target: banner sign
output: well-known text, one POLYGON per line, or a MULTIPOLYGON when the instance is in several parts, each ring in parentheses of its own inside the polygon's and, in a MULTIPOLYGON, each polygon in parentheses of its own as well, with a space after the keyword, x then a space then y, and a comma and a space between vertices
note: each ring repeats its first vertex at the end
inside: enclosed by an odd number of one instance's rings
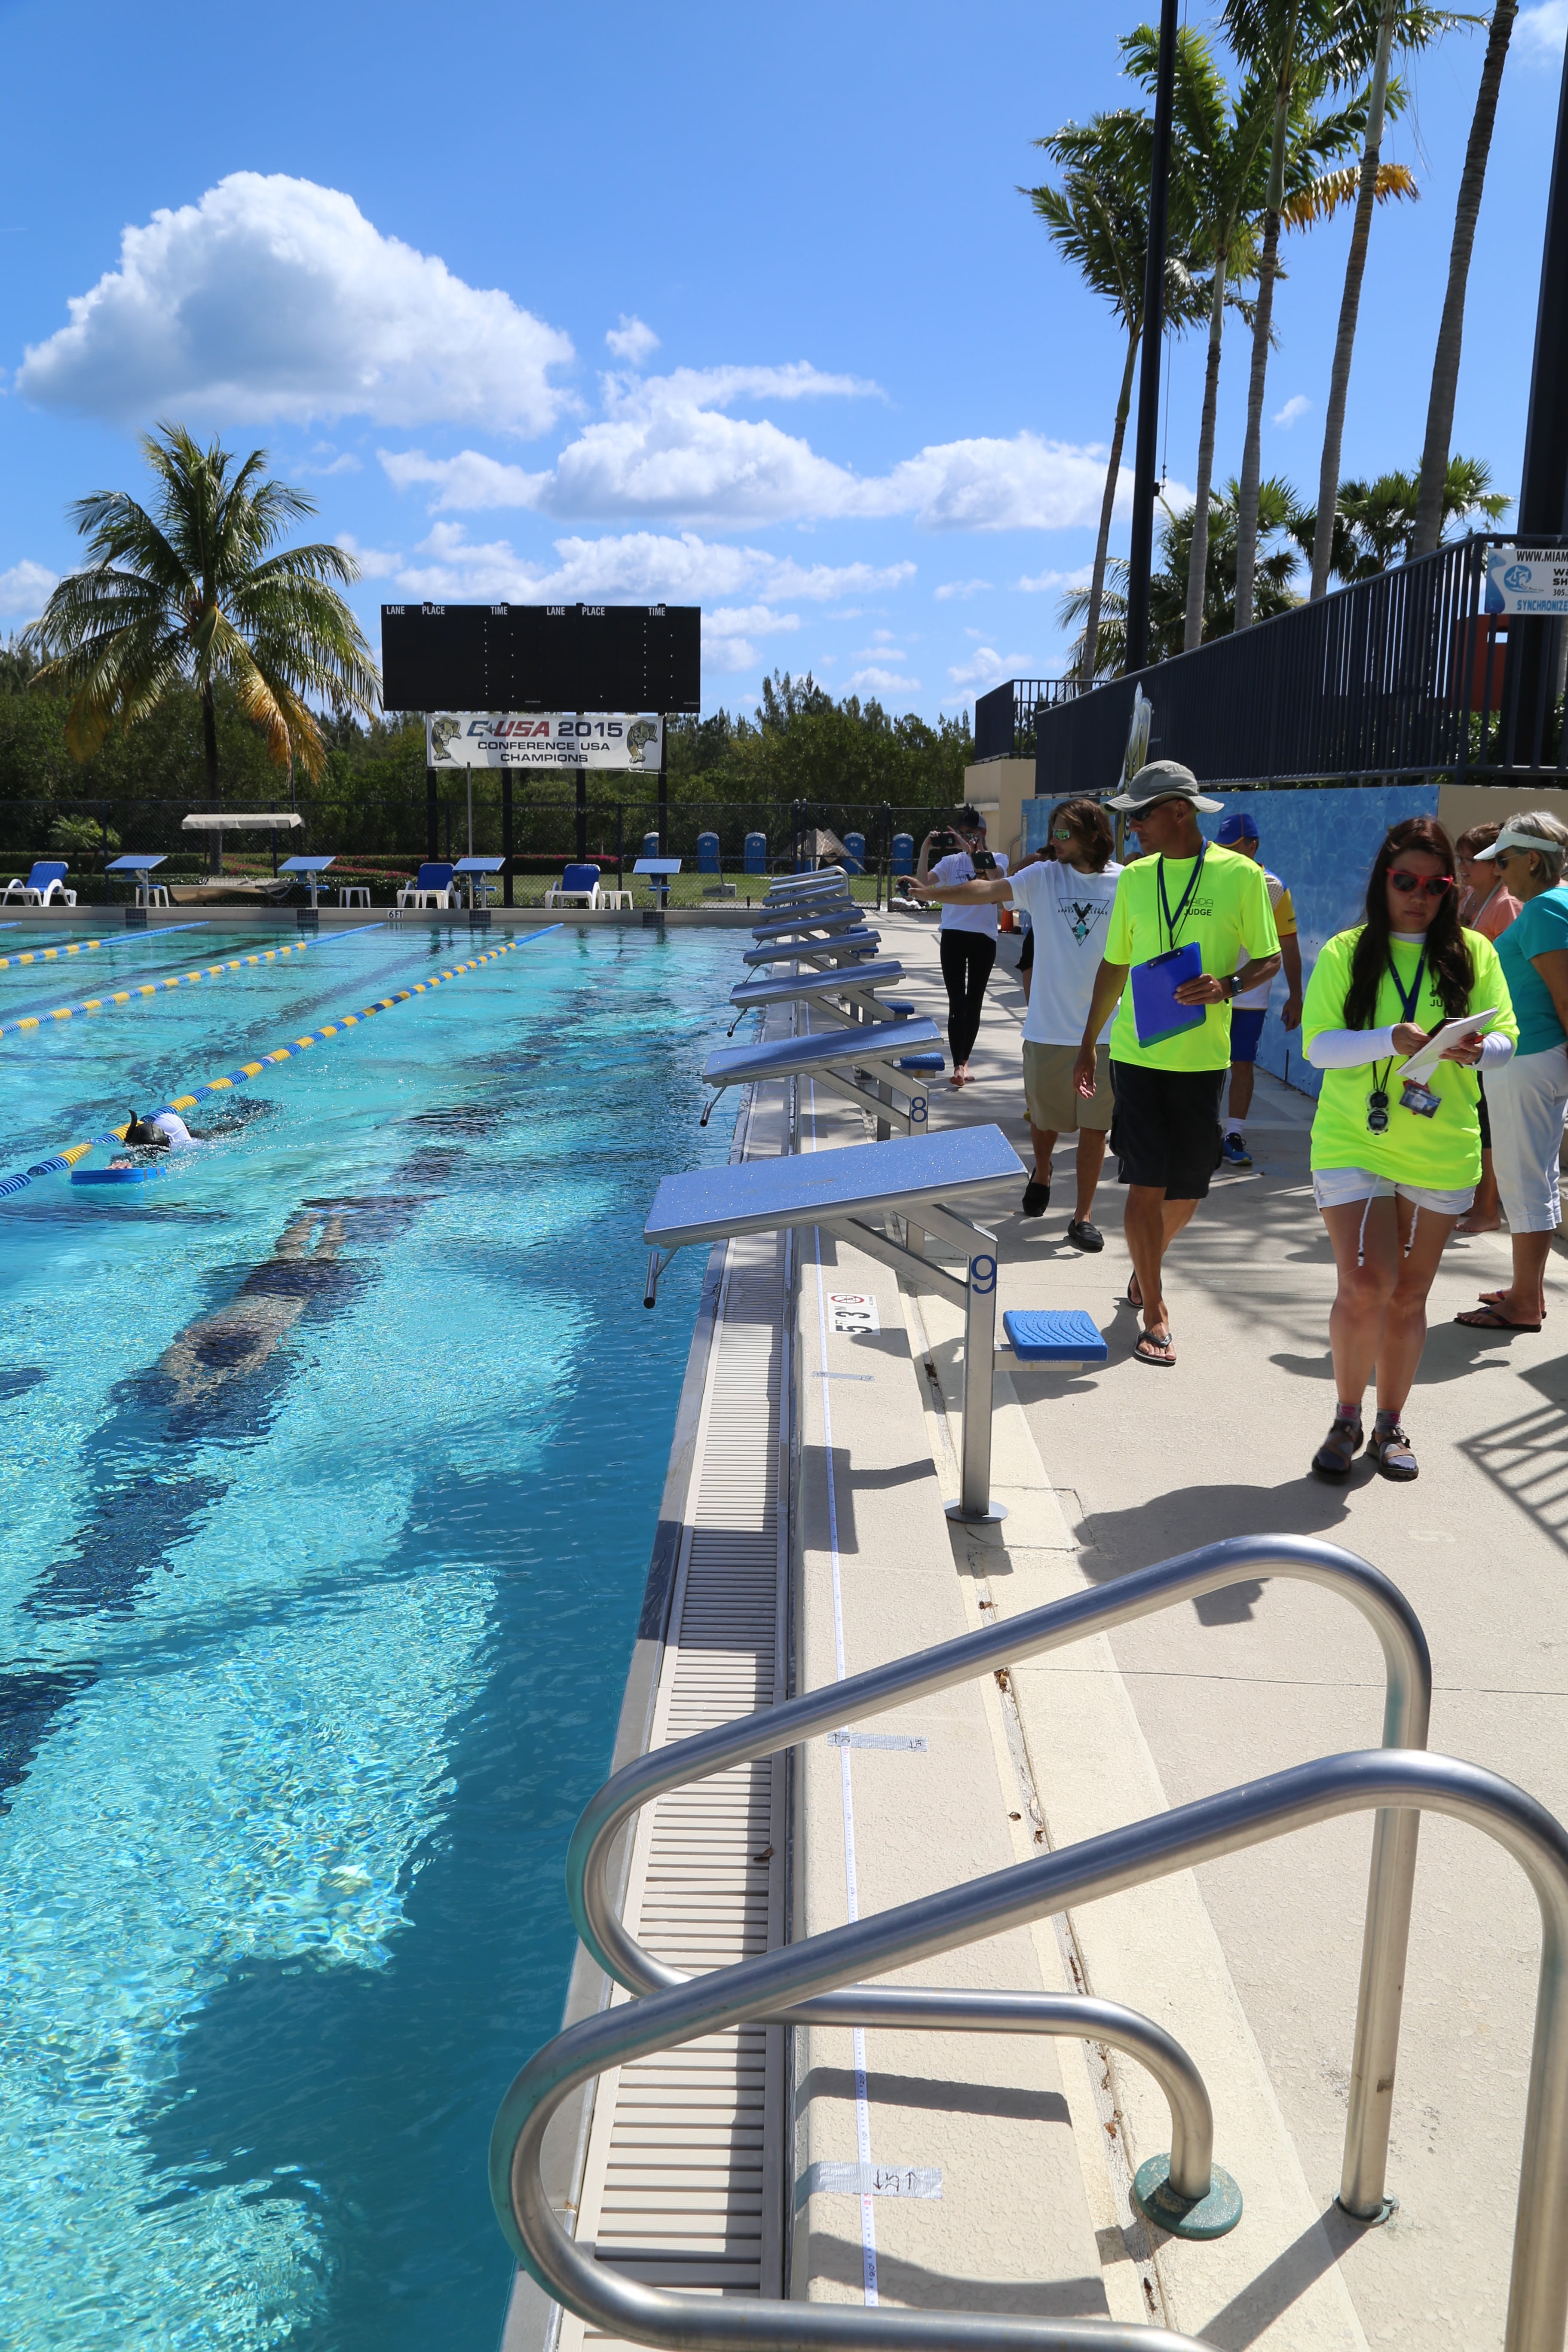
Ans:
POLYGON ((440 767, 657 772, 661 764, 662 719, 628 714, 519 714, 452 711, 426 715, 426 766, 440 767))
POLYGON ((1568 548, 1550 547, 1500 547, 1489 551, 1485 609, 1488 614, 1568 617, 1568 548))

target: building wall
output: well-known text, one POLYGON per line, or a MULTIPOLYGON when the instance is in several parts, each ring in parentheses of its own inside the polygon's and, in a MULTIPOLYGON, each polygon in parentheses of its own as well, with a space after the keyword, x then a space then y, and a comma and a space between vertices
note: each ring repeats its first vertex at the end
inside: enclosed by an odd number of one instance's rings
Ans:
POLYGON ((1014 862, 1018 857, 1024 801, 1034 796, 1036 770, 1034 760, 1001 759, 970 765, 964 771, 964 796, 986 818, 988 841, 993 850, 1003 849, 1014 862))

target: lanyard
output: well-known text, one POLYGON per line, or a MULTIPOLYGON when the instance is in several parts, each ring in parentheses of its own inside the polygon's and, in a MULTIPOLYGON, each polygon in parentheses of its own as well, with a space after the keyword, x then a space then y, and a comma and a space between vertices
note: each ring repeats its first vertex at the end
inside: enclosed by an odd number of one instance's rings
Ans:
POLYGON ((1400 979, 1390 950, 1386 957, 1388 971, 1395 988, 1404 1020, 1415 1025, 1426 964, 1426 948, 1424 942, 1410 991, 1406 992, 1400 979))
POLYGON ((1190 877, 1179 900, 1173 917, 1171 910, 1166 890, 1163 856, 1158 859, 1157 875, 1159 898, 1170 947, 1173 950, 1177 942, 1177 932, 1200 877, 1208 845, 1205 841, 1201 848, 1190 877))
MULTIPOLYGON (((1426 968, 1426 948, 1424 942, 1410 991, 1406 992, 1395 967, 1391 950, 1386 952, 1387 969, 1395 989, 1404 1020, 1414 1024, 1426 968)), ((1385 1133, 1388 1124, 1388 1082, 1394 1056, 1391 1055, 1380 1070, 1374 1066, 1373 1073, 1373 1086, 1368 1099, 1368 1129, 1374 1134, 1385 1133)))

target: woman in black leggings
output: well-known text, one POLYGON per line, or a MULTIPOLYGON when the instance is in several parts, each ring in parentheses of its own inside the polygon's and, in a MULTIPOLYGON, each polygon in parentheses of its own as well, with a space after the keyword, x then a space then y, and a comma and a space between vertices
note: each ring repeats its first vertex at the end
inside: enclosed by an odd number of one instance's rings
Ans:
MULTIPOLYGON (((996 957, 997 916, 995 906, 942 908, 939 954, 949 1002, 949 1034, 952 1068, 949 1083, 957 1087, 972 1082, 968 1064, 978 1035, 986 985, 996 957)), ((917 871, 919 878, 958 883, 973 877, 976 855, 985 853, 985 823, 973 806, 964 806, 946 831, 957 845, 950 847, 940 827, 922 842, 917 871)), ((998 855, 993 862, 995 871, 1007 871, 1006 856, 998 855)))

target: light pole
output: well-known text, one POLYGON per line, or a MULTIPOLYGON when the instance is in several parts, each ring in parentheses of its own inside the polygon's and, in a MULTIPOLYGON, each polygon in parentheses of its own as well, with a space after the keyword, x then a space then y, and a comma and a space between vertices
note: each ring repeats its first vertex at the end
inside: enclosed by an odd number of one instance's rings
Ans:
POLYGON ((1135 448, 1133 508, 1129 561, 1124 675, 1137 672, 1147 665, 1161 362, 1163 353, 1163 297, 1168 236, 1168 185, 1173 105, 1173 84, 1177 28, 1177 0, 1163 0, 1152 141, 1139 404, 1135 448))

